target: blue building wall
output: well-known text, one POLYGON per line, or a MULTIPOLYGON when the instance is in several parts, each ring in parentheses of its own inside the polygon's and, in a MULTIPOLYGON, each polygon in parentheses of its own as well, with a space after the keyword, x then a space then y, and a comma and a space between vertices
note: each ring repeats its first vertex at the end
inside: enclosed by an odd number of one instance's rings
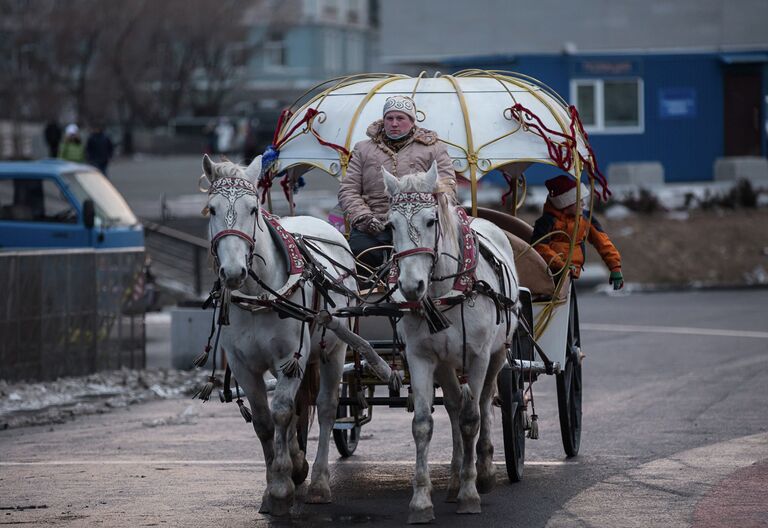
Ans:
MULTIPOLYGON (((716 158, 724 155, 724 110, 723 77, 726 66, 719 54, 612 55, 529 55, 505 59, 501 57, 456 61, 448 65, 456 70, 471 67, 514 71, 534 77, 549 86, 570 102, 570 83, 572 79, 638 77, 643 80, 644 128, 643 133, 609 134, 596 132, 589 135, 602 171, 607 174, 608 164, 615 162, 644 161, 660 161, 664 167, 666 182, 704 181, 713 179, 713 165, 716 158), (694 102, 693 109, 684 117, 668 117, 661 110, 661 98, 672 91, 693 95, 694 102), (615 77, 585 73, 584 64, 592 62, 622 64, 627 68, 627 72, 615 77)), ((550 168, 542 168, 525 171, 531 183, 539 183, 553 172, 550 168)), ((768 92, 768 68, 763 67, 763 124, 766 116, 765 97, 768 92)), ((762 125, 762 154, 766 155, 765 126, 762 125)))

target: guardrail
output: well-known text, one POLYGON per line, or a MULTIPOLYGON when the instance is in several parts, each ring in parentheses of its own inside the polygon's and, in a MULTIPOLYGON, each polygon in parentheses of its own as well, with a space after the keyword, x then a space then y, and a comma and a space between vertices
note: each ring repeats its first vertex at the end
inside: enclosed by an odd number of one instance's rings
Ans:
POLYGON ((162 286, 191 297, 200 298, 205 295, 215 279, 210 263, 210 246, 208 241, 181 231, 148 221, 143 221, 145 232, 145 249, 151 260, 151 270, 158 284, 162 286))

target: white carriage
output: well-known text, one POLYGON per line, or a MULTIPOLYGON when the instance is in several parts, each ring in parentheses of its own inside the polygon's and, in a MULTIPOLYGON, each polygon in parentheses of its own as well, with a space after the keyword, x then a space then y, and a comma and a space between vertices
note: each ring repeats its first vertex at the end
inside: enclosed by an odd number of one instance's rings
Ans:
MULTIPOLYGON (((522 171, 534 163, 555 165, 580 181, 588 173, 589 188, 604 184, 576 110, 550 89, 535 80, 520 74, 471 70, 450 75, 408 77, 403 75, 361 75, 330 81, 314 89, 283 114, 275 134, 274 149, 265 155, 269 172, 263 182, 268 186, 273 176, 294 178, 311 168, 317 168, 342 180, 345 174, 353 144, 364 139, 367 126, 380 117, 385 99, 392 95, 409 95, 417 104, 419 125, 436 131, 452 159, 455 171, 469 180, 471 193, 470 215, 487 218, 508 232, 515 251, 522 292, 523 320, 507 353, 507 361, 498 378, 498 402, 502 409, 504 439, 508 477, 515 482, 522 477, 526 431, 535 438, 535 424, 528 419, 526 385, 545 373, 556 377, 562 440, 567 456, 578 454, 581 428, 581 359, 577 301, 572 283, 566 274, 551 275, 544 260, 530 247, 532 228, 514 215, 525 199, 527 185, 522 171), (493 169, 503 169, 508 176, 512 203, 509 214, 477 207, 477 183, 493 169)), ((365 372, 360 357, 352 353, 345 371, 334 438, 341 456, 350 456, 356 449, 361 426, 371 419, 372 406, 406 407, 409 399, 398 392, 383 396, 374 393, 380 381, 365 372)), ((403 364, 393 340, 382 339, 381 330, 391 328, 385 317, 363 317, 359 331, 390 363, 403 364)), ((567 270, 573 251, 573 243, 566 262, 567 270)))

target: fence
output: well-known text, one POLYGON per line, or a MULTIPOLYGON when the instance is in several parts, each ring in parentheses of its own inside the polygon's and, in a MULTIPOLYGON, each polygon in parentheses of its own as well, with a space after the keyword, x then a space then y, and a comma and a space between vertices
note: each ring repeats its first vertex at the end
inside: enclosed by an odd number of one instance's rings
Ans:
POLYGON ((204 296, 210 289, 216 277, 211 270, 210 255, 210 246, 208 241, 168 227, 145 221, 145 244, 147 252, 151 258, 151 269, 156 278, 159 285, 182 294, 189 299, 198 299, 204 296))
POLYGON ((77 249, 6 252, 0 252, 0 287, 4 293, 0 308, 0 379, 52 380, 62 376, 84 375, 98 371, 122 368, 145 368, 144 290, 144 250, 107 250, 77 249))

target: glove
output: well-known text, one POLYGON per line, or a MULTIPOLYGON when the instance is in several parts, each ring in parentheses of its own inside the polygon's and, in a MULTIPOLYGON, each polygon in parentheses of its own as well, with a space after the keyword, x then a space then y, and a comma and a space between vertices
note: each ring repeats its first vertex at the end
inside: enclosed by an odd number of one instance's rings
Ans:
POLYGON ((614 290, 619 290, 623 288, 624 282, 623 276, 620 270, 611 271, 609 279, 609 284, 612 284, 614 290))
POLYGON ((374 235, 379 233, 385 229, 385 224, 371 214, 372 215, 364 215, 356 222, 355 227, 361 231, 369 234, 374 235))

